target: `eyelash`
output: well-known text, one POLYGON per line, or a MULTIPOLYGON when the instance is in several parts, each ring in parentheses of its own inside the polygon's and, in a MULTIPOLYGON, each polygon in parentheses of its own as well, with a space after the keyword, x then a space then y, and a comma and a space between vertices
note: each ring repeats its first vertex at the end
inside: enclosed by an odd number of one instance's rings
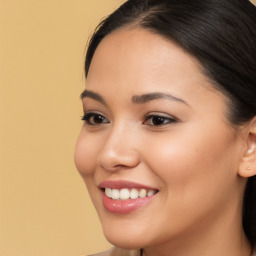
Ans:
MULTIPOLYGON (((178 122, 178 120, 176 118, 169 116, 168 117, 163 115, 157 114, 151 114, 146 116, 144 121, 143 122, 144 125, 153 126, 163 126, 169 124, 178 122)), ((92 112, 89 112, 84 114, 81 119, 82 120, 88 125, 93 126, 110 123, 110 121, 100 114, 92 112), (98 118, 98 120, 96 119, 94 118, 98 118)))
POLYGON ((91 112, 87 112, 89 113, 85 113, 83 117, 82 115, 81 121, 82 120, 87 124, 93 126, 95 126, 100 125, 105 123, 109 123, 109 121, 102 115, 97 113, 91 112), (93 120, 95 121, 91 120, 92 118, 96 118, 97 116, 98 120, 97 122, 95 119, 93 120))
POLYGON ((163 126, 169 124, 174 123, 178 122, 176 121, 178 120, 173 117, 169 116, 168 117, 160 114, 149 114, 151 115, 147 115, 144 122, 142 123, 150 126, 163 126), (150 120, 152 121, 150 123, 146 123, 150 120))

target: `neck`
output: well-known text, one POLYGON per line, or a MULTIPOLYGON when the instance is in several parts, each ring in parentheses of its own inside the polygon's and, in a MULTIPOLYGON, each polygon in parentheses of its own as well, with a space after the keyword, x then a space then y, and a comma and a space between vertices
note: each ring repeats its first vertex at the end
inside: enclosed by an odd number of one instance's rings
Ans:
POLYGON ((250 245, 246 238, 242 241, 241 240, 236 244, 233 240, 232 243, 227 243, 226 244, 227 240, 221 238, 217 241, 210 241, 207 243, 201 244, 202 241, 198 241, 191 245, 191 242, 183 247, 175 245, 168 246, 164 245, 153 247, 143 249, 141 255, 144 256, 156 256, 154 255, 163 256, 168 256, 172 255, 179 256, 196 256, 200 255, 209 256, 252 256, 252 250, 250 245))
POLYGON ((209 256, 251 256, 252 254, 251 246, 244 233, 242 225, 233 226, 233 223, 239 223, 239 221, 233 221, 238 218, 233 214, 235 216, 228 216, 231 218, 223 220, 223 219, 216 221, 213 225, 209 226, 209 221, 205 220, 205 223, 201 223, 200 228, 193 228, 184 235, 184 232, 183 234, 172 239, 162 244, 150 247, 143 249, 143 256, 168 256, 172 255, 179 256, 196 256, 200 255, 209 256))

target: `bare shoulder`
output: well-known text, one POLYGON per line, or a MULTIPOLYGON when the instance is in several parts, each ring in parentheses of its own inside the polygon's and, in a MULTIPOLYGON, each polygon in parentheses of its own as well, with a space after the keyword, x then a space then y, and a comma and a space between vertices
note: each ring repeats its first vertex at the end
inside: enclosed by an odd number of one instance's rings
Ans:
POLYGON ((87 256, 140 256, 140 251, 138 250, 126 250, 114 247, 106 251, 90 255, 87 256))

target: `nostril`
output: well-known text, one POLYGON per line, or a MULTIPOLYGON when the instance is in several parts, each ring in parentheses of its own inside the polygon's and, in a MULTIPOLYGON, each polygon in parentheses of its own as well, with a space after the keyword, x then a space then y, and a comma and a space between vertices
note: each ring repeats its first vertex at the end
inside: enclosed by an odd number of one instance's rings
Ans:
POLYGON ((128 139, 120 139, 120 137, 124 137, 123 134, 121 135, 117 131, 114 135, 114 130, 112 134, 112 135, 106 142, 103 147, 99 152, 97 162, 100 167, 107 171, 115 171, 133 168, 137 166, 140 161, 138 151, 134 149, 135 145, 134 146, 134 142, 131 146, 127 140, 128 139))
POLYGON ((128 170, 132 168, 135 168, 139 163, 139 157, 136 155, 123 155, 119 154, 121 155, 116 155, 106 156, 103 158, 99 159, 98 163, 100 167, 104 169, 105 170, 109 171, 128 170))

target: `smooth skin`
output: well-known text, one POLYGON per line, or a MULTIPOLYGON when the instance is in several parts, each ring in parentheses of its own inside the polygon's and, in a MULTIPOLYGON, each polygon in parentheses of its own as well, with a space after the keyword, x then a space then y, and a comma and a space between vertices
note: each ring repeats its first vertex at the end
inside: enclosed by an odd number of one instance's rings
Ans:
POLYGON ((241 221, 243 195, 247 177, 255 175, 251 167, 249 172, 247 166, 253 167, 256 127, 255 120, 240 127, 232 126, 228 119, 227 99, 220 91, 216 90, 203 73, 199 63, 186 52, 169 40, 140 28, 123 28, 113 32, 104 39, 97 48, 89 70, 86 90, 95 93, 101 97, 84 96, 83 107, 86 118, 77 142, 75 154, 76 165, 85 182, 102 224, 106 238, 113 244, 119 247, 130 249, 144 248, 144 255, 149 256, 199 256, 250 256, 250 246, 244 234, 241 221), (101 182, 108 180, 122 180, 135 182, 155 188, 159 191, 148 204, 128 214, 114 214, 104 208, 102 200, 102 192, 98 187, 101 182), (163 97, 136 101, 137 96, 159 92, 163 97))

